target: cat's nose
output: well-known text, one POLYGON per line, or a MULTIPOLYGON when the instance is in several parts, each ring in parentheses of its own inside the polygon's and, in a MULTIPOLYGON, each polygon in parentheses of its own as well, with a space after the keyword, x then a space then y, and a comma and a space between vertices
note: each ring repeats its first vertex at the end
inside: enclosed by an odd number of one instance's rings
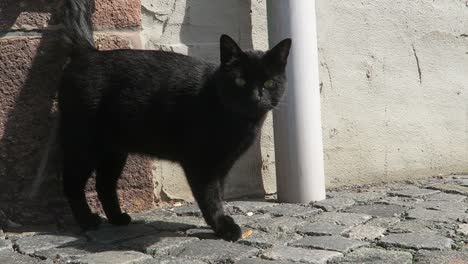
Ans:
POLYGON ((254 89, 251 96, 252 101, 256 102, 260 101, 261 97, 262 97, 262 93, 259 90, 255 89, 254 89))

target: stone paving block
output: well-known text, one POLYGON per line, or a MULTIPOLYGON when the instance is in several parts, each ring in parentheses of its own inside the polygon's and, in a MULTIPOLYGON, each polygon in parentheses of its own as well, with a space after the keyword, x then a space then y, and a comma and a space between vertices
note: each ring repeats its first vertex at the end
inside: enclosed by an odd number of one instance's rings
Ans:
POLYGON ((343 258, 339 259, 336 263, 345 264, 398 264, 413 264, 413 257, 411 253, 402 251, 395 251, 379 249, 371 248, 360 248, 348 254, 343 258))
POLYGON ((22 254, 12 251, 14 250, 6 249, 2 249, 4 250, 0 250, 0 263, 5 264, 53 264, 53 260, 42 260, 22 254))
POLYGON ((449 193, 455 193, 464 195, 468 196, 468 187, 454 184, 443 184, 437 183, 439 184, 434 184, 426 186, 427 188, 440 190, 441 191, 449 193))
POLYGON ((382 199, 377 201, 376 204, 394 205, 406 207, 410 208, 414 208, 415 205, 424 201, 424 199, 420 198, 403 197, 399 196, 392 196, 390 197, 386 197, 382 199))
POLYGON ((374 240, 374 239, 382 237, 386 230, 386 228, 378 227, 366 224, 364 225, 360 225, 353 227, 347 232, 343 236, 353 239, 360 240, 374 240))
POLYGON ((428 197, 425 198, 426 201, 438 201, 457 202, 463 202, 466 198, 467 200, 467 196, 457 194, 441 193, 437 193, 439 194, 432 195, 428 197))
POLYGON ((348 252, 351 250, 368 245, 369 243, 342 237, 340 236, 313 236, 311 237, 305 237, 297 241, 293 242, 288 245, 292 246, 306 248, 315 249, 319 249, 336 251, 344 253, 348 252))
POLYGON ((311 222, 316 222, 333 223, 338 225, 351 226, 357 225, 365 222, 371 219, 373 217, 372 216, 365 214, 352 213, 340 212, 324 212, 312 218, 311 222))
POLYGON ((468 237, 468 224, 460 224, 458 227, 457 231, 456 231, 457 233, 468 237))
POLYGON ((79 244, 67 246, 61 246, 44 250, 34 252, 32 255, 36 257, 48 259, 58 259, 62 260, 66 262, 66 260, 75 258, 92 253, 115 250, 117 249, 117 246, 104 244, 94 243, 82 243, 84 244, 79 244))
POLYGON ((186 244, 180 249, 178 253, 172 253, 170 254, 176 257, 181 257, 191 259, 197 259, 210 262, 233 262, 244 258, 248 258, 257 254, 259 250, 253 247, 248 246, 234 243, 227 242, 223 240, 200 240, 198 241, 193 241, 186 244))
POLYGON ((388 228, 393 225, 400 222, 400 219, 396 217, 377 217, 379 218, 374 218, 370 220, 366 223, 366 225, 373 226, 377 227, 388 228))
POLYGON ((272 216, 271 216, 267 214, 262 214, 256 213, 250 216, 246 215, 231 215, 231 216, 238 225, 243 226, 251 226, 256 223, 264 221, 268 219, 272 219, 272 216))
POLYGON ((391 234, 381 239, 380 244, 384 246, 390 246, 395 247, 415 249, 417 250, 422 249, 439 250, 443 250, 450 249, 453 243, 452 239, 429 233, 407 233, 403 234, 391 234))
POLYGON ((308 222, 298 227, 297 227, 296 231, 301 234, 311 235, 316 236, 325 236, 338 235, 342 234, 350 228, 349 226, 345 226, 333 224, 332 223, 312 222, 308 222))
POLYGON ((415 263, 422 264, 464 264, 468 263, 468 251, 435 251, 421 250, 416 253, 415 258, 415 263))
POLYGON ((468 208, 468 203, 460 202, 435 201, 426 201, 417 204, 416 207, 426 208, 426 209, 442 211, 447 212, 452 212, 463 213, 467 212, 468 208))
POLYGON ((357 203, 362 204, 366 204, 380 199, 386 196, 386 194, 387 193, 378 191, 379 192, 375 192, 369 191, 371 192, 330 192, 326 195, 332 198, 347 198, 352 199, 357 203))
POLYGON ((440 191, 432 189, 411 188, 406 188, 408 189, 404 189, 396 190, 388 192, 390 194, 388 195, 397 196, 410 197, 417 198, 421 198, 432 195, 440 193, 440 191))
POLYGON ((352 207, 346 210, 347 212, 360 213, 378 217, 398 217, 408 209, 404 207, 397 205, 373 204, 375 205, 360 205, 352 207))
POLYGON ((207 225, 203 218, 199 217, 187 216, 174 216, 170 217, 166 217, 159 221, 150 222, 147 224, 159 231, 168 231, 172 232, 179 231, 184 231, 190 229, 202 227, 207 227, 207 225))
POLYGON ((271 202, 263 201, 232 201, 227 203, 225 207, 226 212, 233 215, 238 214, 246 214, 250 212, 254 213, 266 207, 278 206, 280 204, 271 202))
POLYGON ((329 198, 322 201, 317 202, 313 203, 313 206, 324 210, 328 212, 333 211, 337 211, 345 209, 355 204, 356 202, 354 199, 341 197, 335 197, 333 198, 329 198))
POLYGON ((429 209, 421 208, 416 208, 408 211, 406 217, 409 219, 414 219, 427 221, 446 222, 446 223, 455 221, 459 219, 462 219, 468 215, 467 213, 453 212, 441 211, 429 209))
POLYGON ((435 232, 430 229, 430 223, 424 221, 416 220, 412 220, 408 221, 404 221, 397 223, 387 229, 391 233, 431 233, 435 232))
POLYGON ((19 252, 26 254, 32 254, 38 251, 46 250, 51 248, 76 245, 77 244, 84 243, 85 239, 81 237, 72 236, 66 235, 50 235, 37 235, 28 237, 24 237, 17 240, 15 244, 19 252))
POLYGON ((91 241, 95 242, 104 243, 108 244, 116 242, 135 238, 151 234, 157 233, 157 231, 149 225, 137 224, 131 224, 127 226, 110 226, 102 227, 96 230, 86 232, 88 237, 89 237, 91 241))
POLYGON ((302 217, 304 218, 309 217, 315 215, 321 212, 322 212, 322 210, 312 207, 312 206, 296 204, 280 204, 282 205, 275 206, 265 207, 259 210, 259 212, 273 215, 274 216, 281 216, 302 217))
POLYGON ((10 240, 0 239, 0 250, 10 248, 12 247, 11 241, 10 240))
POLYGON ((265 221, 259 221, 249 226, 249 227, 260 230, 266 232, 293 232, 296 228, 298 226, 306 222, 306 220, 299 218, 284 216, 280 217, 279 217, 263 220, 265 221))
POLYGON ((67 260, 67 263, 72 264, 133 264, 136 262, 141 261, 153 258, 149 255, 134 251, 106 251, 104 252, 94 253, 67 260))
POLYGON ((267 260, 259 258, 249 258, 251 259, 246 259, 235 262, 234 264, 297 264, 297 262, 288 261, 274 260, 267 260))
POLYGON ((175 214, 176 213, 167 210, 161 209, 156 209, 152 210, 135 213, 130 214, 132 218, 132 223, 136 224, 137 223, 150 223, 156 221, 162 221, 164 218, 174 216, 175 214))
POLYGON ((194 260, 182 258, 170 257, 155 257, 157 258, 147 259, 133 263, 134 264, 206 264, 208 263, 200 260, 194 260))
POLYGON ((198 241, 199 239, 195 237, 188 237, 171 233, 161 233, 155 238, 151 238, 145 237, 134 240, 128 242, 133 245, 138 245, 138 247, 142 249, 142 251, 153 256, 165 256, 171 254, 175 252, 184 245, 191 242, 198 241))
POLYGON ((262 258, 273 260, 280 260, 298 262, 302 262, 314 264, 324 264, 333 259, 342 256, 342 254, 338 252, 322 250, 313 250, 301 248, 297 248, 284 246, 278 246, 272 248, 268 250, 262 254, 262 258))
POLYGON ((197 204, 191 204, 189 205, 172 208, 174 209, 170 210, 180 216, 197 216, 201 217, 202 215, 200 210, 197 204))
POLYGON ((268 233, 257 230, 252 233, 252 235, 246 238, 239 240, 238 243, 263 249, 269 248, 278 245, 282 245, 284 246, 291 242, 298 240, 303 237, 295 233, 271 232, 268 233))

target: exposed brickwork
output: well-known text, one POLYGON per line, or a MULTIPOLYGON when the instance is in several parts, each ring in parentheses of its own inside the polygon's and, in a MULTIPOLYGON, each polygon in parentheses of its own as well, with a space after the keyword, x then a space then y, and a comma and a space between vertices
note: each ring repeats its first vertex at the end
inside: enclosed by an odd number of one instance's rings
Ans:
POLYGON ((93 18, 93 22, 97 29, 122 28, 136 27, 140 27, 141 23, 141 5, 140 0, 97 0, 95 4, 95 12, 93 18))
MULTIPOLYGON (((54 144, 44 178, 38 182, 37 170, 50 139, 51 128, 57 118, 55 97, 66 55, 60 47, 60 38, 54 28, 41 32, 54 16, 51 12, 61 0, 0 0, 0 31, 36 31, 43 34, 38 37, 0 37, 0 208, 11 220, 21 223, 52 223, 56 220, 61 222, 63 218, 69 219, 70 212, 62 194, 60 179, 60 154, 54 144), (34 185, 39 182, 39 188, 34 193, 34 185)), ((98 48, 102 50, 122 48, 140 48, 141 44, 138 31, 133 30, 140 25, 140 0, 135 0, 96 0, 96 11, 93 19, 95 28, 106 29, 119 29, 119 32, 97 32, 96 41, 98 48)), ((136 211, 152 208, 154 201, 150 159, 132 156, 128 160, 124 175, 119 183, 119 193, 122 206, 125 211, 136 211)), ((100 207, 97 201, 92 180, 87 188, 87 195, 94 209, 100 212, 100 207)))

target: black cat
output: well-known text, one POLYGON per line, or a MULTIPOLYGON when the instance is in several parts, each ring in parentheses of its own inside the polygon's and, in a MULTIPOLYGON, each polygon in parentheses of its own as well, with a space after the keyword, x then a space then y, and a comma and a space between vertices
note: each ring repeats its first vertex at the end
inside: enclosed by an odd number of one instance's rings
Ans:
POLYGON ((60 124, 61 141, 64 154, 64 191, 77 221, 83 229, 96 229, 100 222, 100 217, 92 213, 85 199, 84 187, 92 172, 96 171, 96 190, 110 224, 127 225, 131 220, 129 215, 121 211, 117 197, 116 185, 126 161, 128 153, 140 153, 178 162, 183 168, 195 198, 208 225, 212 227, 218 236, 226 240, 235 241, 241 237, 241 229, 223 210, 223 182, 228 172, 239 157, 253 142, 261 127, 266 114, 279 103, 285 88, 285 68, 292 40, 286 39, 267 52, 255 51, 243 52, 229 36, 222 35, 220 39, 221 65, 215 65, 189 56, 163 51, 129 50, 96 51, 93 43, 88 0, 67 0, 64 6, 64 32, 72 49, 70 61, 64 71, 59 94, 60 124))

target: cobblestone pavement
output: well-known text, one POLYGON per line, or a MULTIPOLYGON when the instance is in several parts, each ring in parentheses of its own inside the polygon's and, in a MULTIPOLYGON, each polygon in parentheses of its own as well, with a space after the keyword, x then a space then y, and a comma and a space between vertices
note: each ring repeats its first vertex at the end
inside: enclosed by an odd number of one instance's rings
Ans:
POLYGON ((28 232, 9 230, 0 233, 0 263, 75 263, 83 264, 128 263, 143 264, 160 263, 164 264, 207 263, 261 264, 314 263, 365 263, 400 264, 410 263, 457 264, 468 263, 468 176, 453 176, 446 178, 436 178, 422 181, 388 184, 380 186, 366 186, 328 192, 328 199, 311 205, 281 204, 265 201, 234 201, 226 204, 226 210, 245 228, 254 229, 252 236, 234 243, 226 242, 215 238, 202 219, 196 206, 190 205, 160 209, 133 214, 134 223, 126 227, 115 227, 104 224, 99 230, 80 235, 58 230, 52 226, 40 232, 30 228, 28 232))

